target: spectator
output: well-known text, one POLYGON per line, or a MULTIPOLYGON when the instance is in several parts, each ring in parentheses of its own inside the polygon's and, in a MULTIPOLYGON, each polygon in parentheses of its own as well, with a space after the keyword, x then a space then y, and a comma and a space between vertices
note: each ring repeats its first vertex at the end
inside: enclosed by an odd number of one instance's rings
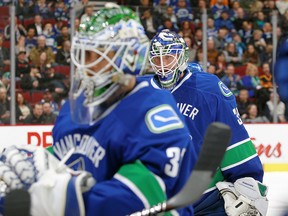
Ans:
POLYGON ((253 33, 253 36, 251 42, 254 46, 256 51, 258 52, 260 59, 264 59, 263 55, 265 55, 266 45, 266 43, 263 37, 263 34, 262 30, 258 29, 255 29, 253 33))
POLYGON ((30 27, 27 32, 27 36, 25 38, 25 49, 29 57, 30 51, 31 53, 32 48, 37 46, 37 38, 35 34, 35 29, 32 27, 30 27))
POLYGON ((230 19, 233 23, 234 20, 238 18, 238 9, 241 8, 240 3, 239 1, 232 1, 231 4, 231 9, 229 11, 230 19))
POLYGON ((23 93, 17 93, 16 96, 16 123, 24 123, 24 121, 28 115, 32 113, 32 109, 31 105, 27 102, 25 100, 22 94, 23 93))
POLYGON ((238 52, 236 48, 236 45, 232 42, 231 42, 227 44, 225 50, 223 52, 225 56, 226 62, 227 63, 231 63, 235 65, 235 66, 239 66, 242 65, 242 57, 238 52))
POLYGON ((217 70, 217 65, 213 64, 209 64, 207 68, 207 72, 211 74, 213 74, 217 76, 216 72, 217 70))
POLYGON ((266 116, 258 115, 258 109, 256 105, 252 103, 247 106, 247 109, 245 114, 241 116, 243 122, 246 123, 268 123, 270 122, 266 116))
POLYGON ((67 22, 68 22, 69 18, 69 13, 68 9, 65 4, 63 0, 59 0, 55 3, 54 14, 55 19, 60 20, 67 22))
POLYGON ((65 40, 67 41, 64 41, 61 49, 58 49, 55 60, 57 64, 61 65, 65 65, 70 66, 70 62, 71 58, 70 54, 71 44, 70 40, 65 40))
POLYGON ((258 53, 255 49, 254 45, 253 44, 249 44, 248 43, 247 48, 243 55, 243 64, 251 63, 252 64, 257 65, 255 66, 260 66, 261 63, 259 54, 258 53))
POLYGON ((152 39, 156 32, 156 31, 159 26, 159 17, 156 17, 152 14, 150 9, 144 11, 143 15, 140 19, 143 26, 145 30, 145 32, 149 39, 152 39))
POLYGON ((57 50, 56 36, 53 31, 53 27, 51 23, 46 23, 43 30, 43 36, 45 36, 46 40, 46 46, 51 48, 53 51, 54 54, 55 52, 56 54, 57 50))
POLYGON ((192 37, 194 30, 194 26, 192 22, 188 21, 183 21, 178 34, 183 37, 188 36, 188 37, 192 37))
POLYGON ((19 19, 19 20, 23 21, 23 20, 34 16, 34 2, 32 1, 18 0, 18 3, 16 5, 16 15, 19 19))
MULTIPOLYGON (((203 50, 200 48, 199 47, 196 51, 196 56, 194 62, 195 63, 197 63, 201 65, 202 67, 204 63, 203 58, 203 50)), ((210 64, 208 61, 207 64, 210 64)))
POLYGON ((272 75, 270 71, 270 67, 269 63, 265 62, 262 65, 262 70, 263 74, 259 76, 261 84, 262 87, 267 89, 271 91, 273 88, 273 84, 272 75))
POLYGON ((252 103, 249 99, 249 94, 247 89, 241 89, 239 92, 239 94, 237 98, 237 108, 240 115, 241 116, 246 113, 247 107, 252 103))
POLYGON ((28 74, 30 71, 30 65, 27 59, 26 55, 26 51, 20 51, 17 56, 16 63, 16 68, 15 66, 16 72, 16 77, 20 77, 19 78, 23 77, 24 74, 28 74))
POLYGON ((196 55, 196 51, 197 49, 193 42, 192 38, 188 36, 184 36, 183 38, 188 47, 188 62, 193 62, 195 59, 196 55))
POLYGON ((213 18, 209 17, 207 20, 207 37, 210 38, 216 38, 218 34, 218 30, 216 28, 214 24, 215 24, 215 22, 213 18))
POLYGON ((155 15, 156 14, 159 20, 160 16, 163 21, 164 16, 165 17, 167 17, 167 10, 169 6, 167 1, 169 0, 160 0, 159 3, 160 4, 158 4, 153 7, 155 15))
POLYGON ((253 25, 255 29, 262 29, 264 25, 266 22, 266 18, 264 13, 262 12, 264 11, 258 11, 257 14, 256 19, 254 21, 254 25, 253 25))
POLYGON ((216 0, 216 3, 212 5, 211 6, 211 12, 214 18, 215 19, 219 18, 221 15, 222 11, 227 11, 229 10, 228 5, 225 5, 223 1, 225 0, 216 0))
POLYGON ((241 61, 242 59, 242 57, 246 49, 246 47, 245 43, 242 42, 242 39, 238 33, 234 33, 232 38, 233 40, 231 41, 235 44, 236 48, 236 49, 238 53, 241 57, 241 61))
POLYGON ((221 27, 218 31, 217 37, 215 38, 214 38, 216 49, 219 51, 223 51, 225 48, 226 44, 232 41, 232 39, 228 29, 224 27, 221 27))
POLYGON ((255 1, 251 1, 249 5, 249 10, 248 12, 250 17, 255 18, 255 16, 260 10, 261 12, 264 6, 263 2, 259 0, 253 0, 255 1))
POLYGON ((270 94, 270 99, 266 102, 265 111, 265 116, 271 121, 269 122, 273 122, 274 112, 276 112, 277 117, 277 121, 281 123, 285 123, 286 122, 285 113, 286 108, 285 105, 280 99, 279 95, 276 92, 275 98, 276 96, 276 109, 274 106, 274 94, 272 91, 270 94))
POLYGON ((0 87, 0 124, 9 124, 10 122, 10 102, 7 96, 7 91, 5 87, 0 87))
POLYGON ((33 48, 32 49, 29 56, 30 59, 32 64, 37 65, 35 66, 40 66, 40 57, 41 53, 45 53, 47 57, 47 63, 54 63, 55 59, 54 58, 54 54, 52 49, 46 45, 46 40, 45 36, 41 35, 40 37, 39 35, 37 42, 37 46, 33 48))
POLYGON ((243 88, 248 90, 249 92, 249 98, 252 98, 257 99, 255 97, 257 94, 257 90, 261 89, 262 88, 258 74, 258 69, 256 65, 249 63, 246 68, 246 75, 241 78, 241 84, 243 88))
POLYGON ((44 102, 43 105, 43 124, 54 124, 56 120, 57 116, 54 112, 53 114, 53 110, 50 103, 48 102, 44 102))
POLYGON ((31 64, 30 73, 28 74, 24 74, 22 78, 21 79, 20 85, 22 89, 26 91, 35 90, 39 90, 40 88, 39 84, 39 80, 41 77, 41 73, 40 75, 39 70, 36 66, 32 65, 31 64))
POLYGON ((241 85, 240 81, 241 77, 239 75, 235 74, 235 68, 233 64, 228 64, 225 71, 225 75, 221 78, 221 80, 230 90, 234 95, 236 97, 238 97, 239 93, 239 89, 241 89, 241 85))
POLYGON ((94 10, 93 5, 87 5, 85 8, 85 13, 81 16, 80 21, 82 24, 83 20, 89 19, 87 18, 91 17, 94 13, 94 10))
MULTIPOLYGON (((18 19, 16 15, 15 18, 15 42, 17 42, 19 40, 20 36, 26 36, 27 34, 27 32, 23 25, 20 23, 18 23, 18 19)), ((10 21, 9 24, 5 26, 4 30, 4 34, 5 40, 10 40, 10 21)))
POLYGON ((10 92, 10 72, 5 72, 1 77, 0 82, 0 86, 1 88, 5 88, 6 89, 6 93, 7 91, 9 96, 10 92))
POLYGON ((41 35, 43 31, 43 25, 44 27, 43 20, 43 19, 41 15, 37 14, 34 17, 34 23, 30 24, 26 27, 27 29, 32 28, 35 30, 35 36, 37 37, 41 35))
POLYGON ((27 124, 33 124, 40 125, 44 123, 43 109, 43 105, 41 103, 37 103, 31 106, 33 107, 32 113, 31 113, 24 119, 24 123, 27 124))
POLYGON ((203 32, 202 28, 196 28, 194 36, 194 43, 197 48, 197 50, 200 49, 202 49, 203 41, 203 32))
POLYGON ((163 24, 158 27, 157 32, 159 32, 163 30, 164 29, 169 29, 171 31, 178 32, 179 30, 178 26, 171 21, 170 18, 166 18, 163 20, 163 24))
POLYGON ((266 62, 270 64, 271 66, 273 63, 273 45, 270 43, 269 42, 266 46, 265 55, 261 56, 264 58, 260 60, 262 65, 264 63, 266 62))
POLYGON ((76 3, 73 2, 74 6, 73 4, 73 7, 75 11, 75 15, 78 19, 79 18, 85 13, 85 9, 90 3, 90 1, 88 0, 79 0, 81 1, 76 1, 76 3))
POLYGON ((208 38, 207 45, 207 58, 208 62, 212 63, 210 64, 215 64, 217 60, 217 57, 219 53, 217 49, 215 47, 215 43, 213 39, 212 38, 208 38))
POLYGON ((19 38, 15 47, 15 51, 16 57, 20 51, 25 51, 26 53, 25 40, 26 39, 25 36, 20 36, 20 38, 19 38))
POLYGON ((283 31, 283 35, 287 37, 288 35, 288 10, 286 10, 284 14, 280 17, 279 22, 279 26, 283 31))
POLYGON ((223 27, 227 28, 231 33, 232 29, 234 32, 235 28, 233 23, 230 19, 230 17, 229 12, 224 10, 223 12, 222 10, 220 17, 216 19, 215 20, 215 25, 216 29, 218 29, 222 27, 223 27))
POLYGON ((0 74, 4 72, 5 67, 9 66, 10 64, 10 50, 6 49, 8 48, 3 47, 3 41, 4 39, 2 35, 0 33, 0 74))
POLYGON ((225 56, 223 52, 219 52, 217 57, 216 59, 216 63, 217 69, 215 75, 217 75, 220 80, 225 74, 226 62, 225 56))
POLYGON ((181 26, 184 21, 189 21, 190 23, 193 19, 193 16, 191 7, 187 6, 186 1, 187 0, 178 0, 177 6, 175 8, 175 14, 177 18, 178 22, 178 26, 181 26))
POLYGON ((276 5, 275 4, 275 0, 266 0, 268 1, 264 1, 263 11, 266 17, 267 18, 271 18, 273 14, 273 11, 277 11, 276 5))
POLYGON ((47 3, 46 0, 40 0, 36 1, 34 9, 34 13, 37 14, 42 15, 40 16, 44 18, 42 19, 47 19, 53 17, 52 8, 51 9, 52 5, 53 2, 51 2, 47 3))
POLYGON ((197 4, 196 8, 197 6, 197 10, 194 10, 193 15, 194 13, 194 22, 196 26, 196 27, 200 27, 201 25, 202 19, 202 15, 205 9, 206 11, 207 9, 207 7, 206 0, 201 0, 197 1, 198 6, 197 4))
POLYGON ((273 30, 272 25, 270 22, 266 22, 263 26, 262 28, 263 30, 263 36, 262 34, 264 41, 265 39, 266 44, 271 43, 271 45, 273 41, 272 40, 273 33, 272 30, 273 30))
POLYGON ((52 112, 56 114, 57 116, 60 110, 60 108, 58 104, 54 99, 52 94, 49 89, 45 89, 44 93, 43 94, 43 99, 42 97, 41 102, 42 104, 46 102, 49 102, 52 108, 52 112))
POLYGON ((170 5, 167 9, 166 16, 162 17, 162 20, 169 19, 170 19, 174 26, 175 25, 177 26, 178 21, 177 17, 174 12, 174 8, 171 6, 170 5))
POLYGON ((232 20, 234 26, 236 31, 238 32, 242 29, 243 23, 246 19, 246 15, 244 9, 241 7, 239 7, 236 12, 234 20, 232 20))
POLYGON ((46 66, 46 71, 44 75, 42 76, 41 80, 41 84, 42 88, 46 89, 50 89, 49 90, 53 95, 54 100, 58 103, 62 100, 62 98, 66 97, 69 89, 66 83, 66 76, 60 73, 56 73, 53 66, 54 65, 48 64, 46 66))
POLYGON ((69 29, 67 25, 63 25, 61 28, 61 31, 60 36, 59 34, 56 38, 57 45, 57 49, 61 49, 64 41, 66 40, 70 40, 70 36, 69 29))
POLYGON ((238 30, 239 35, 241 36, 242 40, 245 44, 249 44, 250 43, 253 36, 253 25, 252 21, 248 20, 244 20, 242 23, 242 28, 238 30))
MULTIPOLYGON (((218 0, 211 0, 209 1, 210 7, 214 7, 213 6, 218 3, 218 0)), ((227 7, 229 6, 229 0, 222 0, 222 3, 220 3, 227 7)))

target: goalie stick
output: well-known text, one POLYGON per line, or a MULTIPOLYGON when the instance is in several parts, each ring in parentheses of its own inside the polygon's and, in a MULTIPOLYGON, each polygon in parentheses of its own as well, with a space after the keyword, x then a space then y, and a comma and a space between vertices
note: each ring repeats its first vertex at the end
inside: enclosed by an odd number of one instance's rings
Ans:
POLYGON ((132 214, 129 216, 149 216, 179 208, 184 207, 197 201, 201 197, 203 193, 208 187, 211 181, 218 166, 222 160, 227 147, 230 140, 231 134, 230 127, 225 124, 219 122, 215 122, 210 124, 206 132, 200 155, 195 167, 186 183, 180 191, 180 192, 171 198, 167 201, 156 205, 148 209, 143 210, 132 214))

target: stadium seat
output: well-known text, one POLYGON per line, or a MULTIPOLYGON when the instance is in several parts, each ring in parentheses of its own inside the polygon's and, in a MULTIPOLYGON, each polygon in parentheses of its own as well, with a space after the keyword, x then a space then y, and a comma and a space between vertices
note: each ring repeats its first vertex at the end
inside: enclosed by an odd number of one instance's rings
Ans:
POLYGON ((68 79, 70 76, 70 66, 60 65, 58 65, 54 67, 55 72, 58 73, 64 74, 68 79))
POLYGON ((42 91, 31 91, 31 98, 30 103, 32 104, 39 103, 43 98, 44 92, 42 91))
POLYGON ((31 24, 35 23, 34 22, 34 18, 27 18, 29 19, 24 19, 23 24, 26 29, 29 29, 27 27, 31 24))
POLYGON ((11 40, 4 40, 2 46, 10 50, 10 43, 11 45, 10 41, 11 40))
POLYGON ((7 6, 1 6, 0 9, 0 16, 2 19, 2 16, 6 16, 9 17, 10 15, 9 7, 7 6))
POLYGON ((26 100, 29 104, 31 100, 31 95, 30 91, 23 91, 22 93, 25 100, 25 102, 26 100))
POLYGON ((247 65, 242 65, 244 66, 239 66, 235 67, 235 74, 237 74, 241 77, 245 75, 247 74, 245 74, 247 65))

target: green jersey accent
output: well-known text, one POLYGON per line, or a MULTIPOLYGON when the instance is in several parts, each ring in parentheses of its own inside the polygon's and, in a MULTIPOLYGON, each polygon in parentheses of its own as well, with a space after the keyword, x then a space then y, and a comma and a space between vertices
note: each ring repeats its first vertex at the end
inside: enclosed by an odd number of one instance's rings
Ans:
POLYGON ((228 167, 235 166, 242 161, 243 161, 248 159, 256 154, 257 154, 254 146, 251 140, 250 139, 246 139, 248 140, 239 145, 235 144, 229 147, 224 156, 224 158, 221 164, 221 169, 228 169, 228 167))
MULTIPOLYGON (((164 190, 154 174, 152 173, 151 173, 139 160, 134 163, 130 164, 126 164, 122 166, 118 172, 115 177, 117 179, 123 183, 131 189, 142 201, 143 199, 144 198, 140 198, 137 194, 139 194, 139 191, 141 192, 141 196, 143 195, 146 199, 149 205, 150 206, 145 206, 145 204, 143 203, 145 207, 150 207, 166 200, 166 195, 164 190), (126 184, 127 181, 122 181, 122 179, 126 179, 129 180, 129 185, 126 184), (136 193, 135 192, 135 188, 138 189, 136 193)), ((171 215, 171 213, 167 212, 169 213, 163 214, 166 215, 171 215)))
POLYGON ((217 182, 224 181, 224 177, 221 170, 226 170, 234 167, 242 163, 240 162, 245 162, 251 158, 253 158, 258 155, 257 154, 254 146, 251 140, 247 139, 242 142, 243 143, 240 142, 229 147, 225 154, 223 159, 221 163, 221 169, 217 169, 217 170, 209 186, 209 188, 211 188, 215 186, 217 182))

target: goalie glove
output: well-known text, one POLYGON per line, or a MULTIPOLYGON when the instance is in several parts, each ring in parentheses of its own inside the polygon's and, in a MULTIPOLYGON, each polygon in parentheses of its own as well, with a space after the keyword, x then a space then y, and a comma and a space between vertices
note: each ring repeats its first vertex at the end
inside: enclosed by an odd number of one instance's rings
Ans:
MULTIPOLYGON (((85 210, 82 193, 89 190, 95 183, 94 179, 88 172, 82 171, 74 171, 65 165, 65 158, 61 162, 45 149, 40 147, 26 146, 21 147, 11 146, 3 151, 0 155, 0 177, 1 185, 0 191, 5 200, 5 194, 16 189, 24 189, 29 191, 31 198, 31 215, 55 216, 66 215, 85 215, 85 210)), ((68 152, 67 157, 69 157, 73 152, 68 152)))
POLYGON ((217 182, 216 186, 220 192, 224 200, 225 204, 224 203, 225 211, 228 216, 264 216, 267 214, 268 204, 268 200, 266 196, 268 190, 267 186, 257 181, 250 177, 246 177, 237 180, 234 184, 230 182, 217 182))

